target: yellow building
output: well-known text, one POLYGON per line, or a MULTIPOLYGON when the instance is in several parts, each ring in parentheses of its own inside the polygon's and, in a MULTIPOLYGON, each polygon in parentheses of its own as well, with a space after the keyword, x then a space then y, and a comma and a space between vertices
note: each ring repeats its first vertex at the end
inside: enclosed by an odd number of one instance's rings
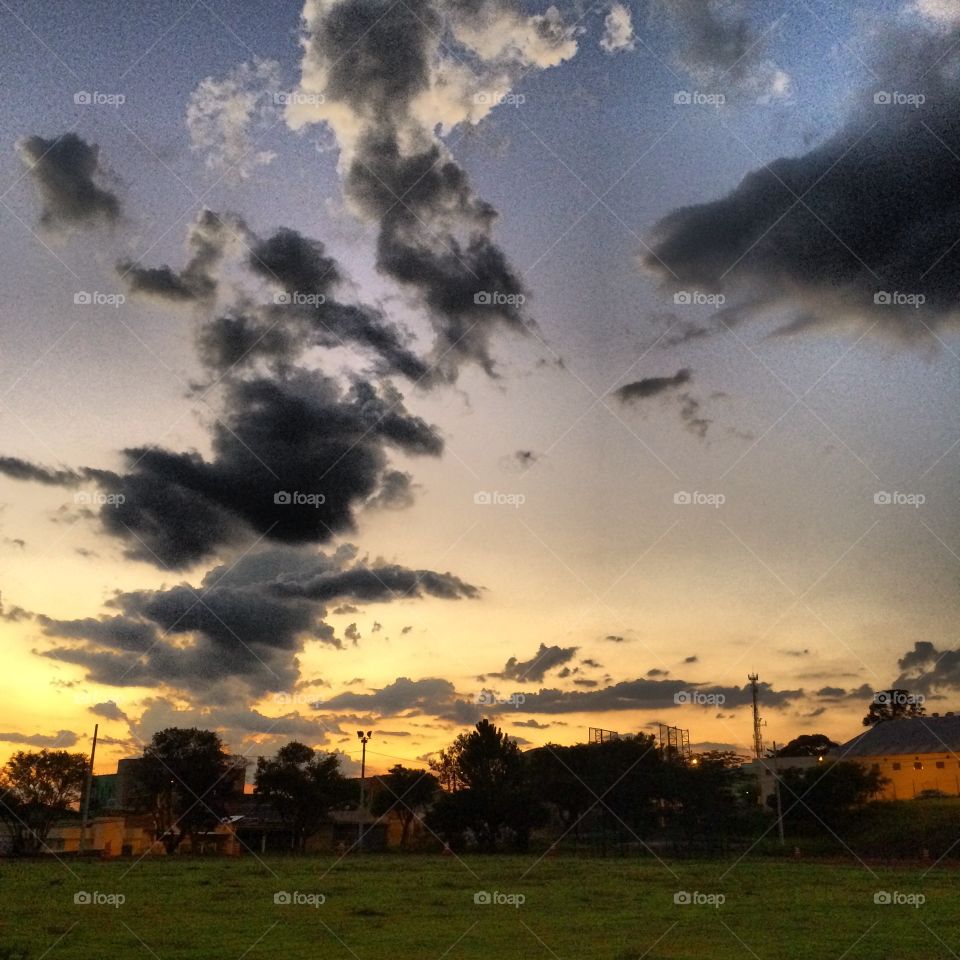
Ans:
POLYGON ((880 772, 888 781, 881 796, 885 799, 910 799, 935 792, 955 796, 960 794, 960 716, 950 713, 880 722, 830 753, 831 759, 854 760, 880 772))

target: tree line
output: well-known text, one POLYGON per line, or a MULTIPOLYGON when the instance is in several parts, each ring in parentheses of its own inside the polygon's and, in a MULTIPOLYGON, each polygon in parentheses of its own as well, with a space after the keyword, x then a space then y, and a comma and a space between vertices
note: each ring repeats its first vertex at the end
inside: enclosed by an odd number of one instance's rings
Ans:
MULTIPOLYGON (((415 833, 431 845, 485 852, 528 850, 535 830, 540 842, 597 848, 642 847, 654 841, 691 849, 719 848, 734 839, 759 833, 768 821, 757 802, 757 778, 741 769, 744 759, 731 752, 709 751, 685 758, 660 748, 652 735, 638 734, 595 744, 547 745, 524 751, 490 720, 482 720, 434 757, 428 771, 394 765, 373 790, 368 812, 376 818, 392 812, 401 824, 401 847, 408 847, 415 833)), ((249 762, 228 753, 216 732, 191 728, 169 728, 156 733, 133 768, 130 807, 152 818, 154 837, 172 854, 188 838, 195 850, 200 836, 222 823, 249 762)), ((291 838, 291 850, 302 851, 336 810, 358 809, 358 783, 343 776, 338 757, 295 741, 285 745, 272 757, 258 757, 253 776, 254 795, 269 803, 291 838)), ((7 824, 13 852, 30 854, 43 850, 53 824, 80 801, 87 765, 83 754, 44 750, 14 754, 0 775, 0 819, 7 824)), ((781 800, 787 825, 800 831, 833 822, 864 803, 881 788, 880 776, 855 763, 829 762, 804 770, 783 770, 781 800)), ((778 755, 812 755, 833 743, 820 734, 792 740, 778 755)))

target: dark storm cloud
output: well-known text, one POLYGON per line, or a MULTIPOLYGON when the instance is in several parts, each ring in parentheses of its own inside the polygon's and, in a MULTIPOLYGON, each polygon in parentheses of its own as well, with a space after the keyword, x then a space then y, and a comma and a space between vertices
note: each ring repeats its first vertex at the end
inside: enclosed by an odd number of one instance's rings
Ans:
POLYGON ((392 565, 385 565, 370 569, 355 568, 347 571, 325 572, 299 581, 288 579, 274 585, 273 589, 278 595, 288 597, 302 597, 321 602, 325 602, 337 597, 345 597, 361 602, 376 602, 404 597, 417 597, 425 594, 446 599, 479 598, 479 590, 450 573, 439 573, 427 570, 412 570, 392 565))
POLYGON ((960 85, 957 81, 956 29, 947 35, 899 35, 887 45, 876 73, 885 79, 860 93, 845 125, 823 144, 801 156, 781 158, 748 174, 726 198, 673 211, 654 227, 652 250, 643 261, 667 288, 721 292, 739 301, 740 316, 773 311, 789 316, 782 331, 794 333, 835 324, 877 329, 911 341, 958 322, 956 277, 960 271, 960 195, 954 151, 960 140, 960 85), (920 104, 898 101, 896 97, 923 96, 920 104))
POLYGON ((204 301, 213 297, 217 291, 216 269, 221 262, 231 241, 246 238, 247 229, 242 219, 232 214, 221 215, 209 209, 203 209, 188 231, 187 245, 190 256, 184 268, 178 272, 166 265, 149 269, 131 260, 119 261, 117 269, 131 292, 155 297, 162 300, 186 302, 204 301))
POLYGON ((621 402, 626 404, 660 395, 689 383, 692 375, 690 369, 679 369, 673 376, 649 377, 623 385, 611 394, 621 402))
POLYGON ((366 506, 375 509, 384 509, 393 510, 406 509, 414 504, 414 486, 412 474, 402 471, 392 470, 384 474, 379 488, 375 494, 367 500, 366 506))
POLYGON ((4 475, 17 480, 30 481, 51 486, 73 486, 79 484, 83 478, 81 474, 71 470, 52 470, 15 457, 0 457, 0 474, 4 475))
POLYGON ((930 641, 916 641, 914 645, 898 662, 901 673, 892 686, 899 688, 905 688, 928 695, 934 695, 939 692, 960 690, 960 649, 939 649, 930 641))
MULTIPOLYGON (((182 584, 166 589, 130 591, 118 594, 106 604, 112 612, 99 618, 57 620, 43 616, 37 618, 45 634, 61 643, 38 652, 44 657, 84 667, 91 681, 120 686, 167 684, 178 689, 206 693, 217 685, 239 680, 248 694, 294 689, 298 679, 298 657, 308 640, 340 646, 326 620, 326 604, 362 592, 373 593, 372 582, 380 583, 379 594, 368 598, 386 602, 397 597, 470 595, 476 589, 448 575, 391 567, 358 565, 355 549, 346 545, 330 555, 289 548, 276 548, 246 555, 232 565, 209 569, 198 587, 182 584), (320 579, 324 586, 311 598, 303 587, 320 579), (387 587, 390 582, 406 584, 403 595, 387 587)), ((238 695, 224 688, 224 699, 238 695)))
MULTIPOLYGON (((680 680, 665 680, 637 679, 617 683, 599 690, 587 692, 542 689, 537 693, 525 693, 524 710, 531 713, 601 712, 621 710, 676 708, 678 704, 674 699, 675 694, 695 690, 700 694, 722 694, 727 707, 746 706, 752 701, 750 687, 693 684, 680 680)), ((768 684, 761 684, 763 702, 771 707, 784 706, 802 697, 803 690, 774 691, 768 684)))
MULTIPOLYGON (((526 713, 541 714, 590 713, 648 709, 672 709, 678 706, 675 694, 695 690, 699 693, 722 695, 728 708, 747 706, 751 703, 751 687, 693 684, 680 680, 635 679, 597 689, 577 690, 542 689, 535 693, 525 693, 521 709, 526 713)), ((380 689, 367 693, 346 692, 316 704, 317 709, 327 712, 354 710, 371 715, 390 716, 409 711, 413 714, 426 714, 457 723, 472 723, 482 714, 499 713, 506 714, 517 709, 509 702, 498 702, 496 697, 484 698, 482 703, 458 698, 453 684, 442 678, 426 678, 416 681, 403 677, 380 689)), ((763 702, 773 709, 787 706, 805 696, 802 690, 775 691, 769 684, 761 684, 763 702)))
POLYGON ((67 749, 75 745, 79 739, 77 734, 68 730, 60 730, 55 735, 32 734, 25 734, 17 732, 0 732, 0 742, 7 742, 41 748, 58 749, 67 749))
POLYGON ((575 647, 563 648, 557 645, 547 646, 541 642, 536 653, 528 661, 521 661, 514 657, 509 658, 501 672, 489 674, 493 677, 518 681, 541 682, 548 671, 565 664, 572 660, 579 648, 575 647))
POLYGON ((21 140, 18 145, 21 158, 40 194, 43 205, 40 220, 42 225, 49 228, 66 227, 103 221, 113 224, 120 216, 120 203, 115 194, 97 185, 95 179, 103 175, 99 159, 99 146, 88 143, 74 133, 66 133, 50 140, 34 135, 21 140))
POLYGON ((527 16, 518 4, 489 0, 449 3, 426 0, 386 7, 375 0, 343 0, 323 5, 309 5, 305 11, 301 89, 309 106, 293 105, 287 119, 297 129, 308 123, 328 122, 341 147, 346 193, 356 211, 379 227, 377 268, 417 295, 427 307, 437 336, 432 356, 440 379, 455 380, 462 364, 476 363, 493 376, 492 335, 502 329, 525 333, 524 286, 491 234, 497 211, 476 196, 464 172, 437 137, 438 130, 480 121, 510 84, 531 69, 552 67, 576 54, 576 28, 567 26, 553 6, 544 14, 527 16))
POLYGON ((450 681, 439 678, 424 678, 416 681, 401 677, 372 693, 345 692, 316 704, 317 709, 328 711, 333 710, 357 710, 385 716, 410 711, 419 714, 438 714, 449 708, 455 696, 455 688, 450 681))
POLYGON ((110 490, 117 501, 102 506, 99 516, 105 531, 127 542, 127 555, 166 568, 185 568, 215 553, 221 547, 258 535, 274 541, 296 544, 326 542, 337 534, 354 529, 354 510, 381 488, 389 469, 386 447, 394 447, 409 455, 440 455, 444 444, 435 430, 420 418, 408 414, 397 391, 356 378, 345 393, 334 380, 319 373, 298 370, 283 378, 230 381, 225 389, 226 415, 212 426, 213 459, 205 460, 196 452, 179 453, 152 446, 125 450, 129 473, 85 469, 80 473, 52 471, 9 458, 0 463, 0 471, 15 478, 70 485, 81 475, 110 490))
POLYGON ((117 705, 115 701, 110 700, 92 705, 87 709, 90 713, 108 720, 118 720, 127 721, 128 718, 125 712, 117 705))
POLYGON ((430 382, 430 367, 406 344, 406 332, 388 320, 378 308, 341 302, 333 295, 333 288, 346 279, 336 261, 326 254, 323 244, 289 228, 281 228, 265 239, 255 235, 238 215, 204 209, 191 226, 186 239, 190 257, 180 272, 168 266, 146 267, 129 260, 116 264, 130 291, 170 302, 203 303, 212 308, 218 289, 217 270, 228 253, 243 248, 242 265, 259 280, 265 281, 275 290, 272 300, 263 304, 241 295, 218 315, 207 318, 197 333, 200 361, 218 373, 253 364, 260 359, 284 370, 311 346, 336 347, 349 342, 374 354, 377 374, 398 374, 416 381, 430 382))
POLYGON ((525 287, 501 248, 490 237, 497 214, 493 207, 475 196, 464 171, 435 144, 412 156, 402 155, 392 130, 365 138, 347 176, 346 191, 362 212, 379 223, 377 266, 381 271, 420 294, 429 310, 437 338, 432 358, 445 379, 455 380, 460 363, 476 363, 493 376, 494 363, 490 350, 491 337, 498 328, 525 333, 528 323, 524 310, 525 287))
POLYGON ((263 324, 299 327, 301 338, 320 346, 335 346, 342 342, 353 343, 374 353, 379 361, 379 372, 400 374, 413 380, 429 382, 431 371, 427 364, 405 344, 406 335, 397 325, 388 321, 380 310, 369 306, 341 303, 332 296, 332 288, 345 279, 335 259, 327 255, 323 244, 289 228, 281 228, 266 239, 259 239, 252 245, 247 263, 252 272, 282 290, 275 305, 263 311, 263 324))

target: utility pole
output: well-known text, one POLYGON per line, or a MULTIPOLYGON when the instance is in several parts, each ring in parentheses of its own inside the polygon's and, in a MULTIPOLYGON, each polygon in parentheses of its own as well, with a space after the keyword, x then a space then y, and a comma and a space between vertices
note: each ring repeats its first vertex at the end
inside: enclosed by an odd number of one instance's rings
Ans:
POLYGON ((781 795, 781 787, 779 773, 779 759, 775 740, 773 743, 773 752, 776 804, 779 841, 782 847, 785 843, 783 817, 781 795))
POLYGON ((358 730, 357 735, 362 744, 362 756, 360 790, 360 801, 358 809, 358 849, 361 853, 363 849, 363 824, 364 804, 365 782, 365 759, 366 745, 372 737, 372 731, 366 731, 358 730))
POLYGON ((83 854, 86 843, 86 837, 88 821, 93 772, 99 725, 95 724, 89 765, 86 772, 83 801, 81 815, 81 826, 78 851, 83 854))

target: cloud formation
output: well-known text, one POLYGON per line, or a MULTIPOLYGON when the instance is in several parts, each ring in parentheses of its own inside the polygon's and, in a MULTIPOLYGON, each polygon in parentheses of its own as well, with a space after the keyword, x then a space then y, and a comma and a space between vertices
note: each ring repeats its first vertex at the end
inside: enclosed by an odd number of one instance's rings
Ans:
POLYGON ((490 338, 497 329, 525 332, 524 285, 491 235, 497 211, 475 195, 466 175, 435 134, 463 123, 479 123, 509 92, 513 81, 526 71, 554 66, 576 54, 575 29, 566 25, 555 7, 530 17, 508 0, 458 0, 447 4, 426 0, 384 8, 373 0, 342 0, 326 3, 309 0, 304 7, 301 78, 287 110, 287 121, 295 130, 318 122, 329 126, 340 148, 346 195, 357 213, 378 226, 377 265, 381 271, 418 296, 427 309, 437 338, 430 359, 447 381, 456 379, 461 364, 473 363, 494 374, 490 338))
POLYGON ((17 144, 21 159, 40 195, 42 203, 40 222, 42 226, 52 229, 94 224, 98 222, 114 223, 120 217, 120 203, 116 195, 95 182, 103 177, 104 172, 100 163, 99 148, 96 144, 89 144, 75 133, 66 133, 49 140, 36 135, 27 137, 17 144))
POLYGON ((209 569, 197 586, 184 583, 167 588, 121 592, 109 601, 104 616, 70 620, 39 616, 36 621, 54 645, 37 651, 42 657, 83 667, 90 681, 113 686, 167 687, 229 701, 241 692, 247 696, 295 689, 299 679, 299 655, 308 641, 341 647, 326 619, 329 603, 360 598, 369 603, 430 596, 446 599, 477 596, 477 589, 449 574, 359 562, 354 548, 347 545, 330 554, 280 547, 246 555, 232 564, 209 569))
POLYGON ((889 40, 878 72, 886 80, 861 91, 845 125, 822 145, 799 157, 784 157, 752 172, 725 198, 673 211, 654 227, 651 252, 642 261, 667 289, 722 291, 727 296, 726 323, 759 314, 785 315, 784 334, 825 327, 876 328, 908 342, 924 338, 941 327, 956 327, 959 314, 954 279, 960 267, 960 250, 954 242, 960 231, 960 199, 955 188, 956 162, 948 147, 960 140, 960 93, 953 33, 898 35, 889 40))
POLYGON ((624 3, 614 2, 604 20, 604 33, 599 45, 604 52, 610 54, 635 50, 636 42, 630 9, 624 3))
POLYGON ((187 107, 186 122, 193 150, 203 155, 205 166, 232 181, 241 181, 249 178, 257 168, 271 163, 275 156, 274 152, 258 149, 255 142, 257 128, 264 127, 279 118, 280 68, 276 61, 255 57, 252 62, 240 64, 220 80, 210 76, 202 80, 191 94, 187 107))

